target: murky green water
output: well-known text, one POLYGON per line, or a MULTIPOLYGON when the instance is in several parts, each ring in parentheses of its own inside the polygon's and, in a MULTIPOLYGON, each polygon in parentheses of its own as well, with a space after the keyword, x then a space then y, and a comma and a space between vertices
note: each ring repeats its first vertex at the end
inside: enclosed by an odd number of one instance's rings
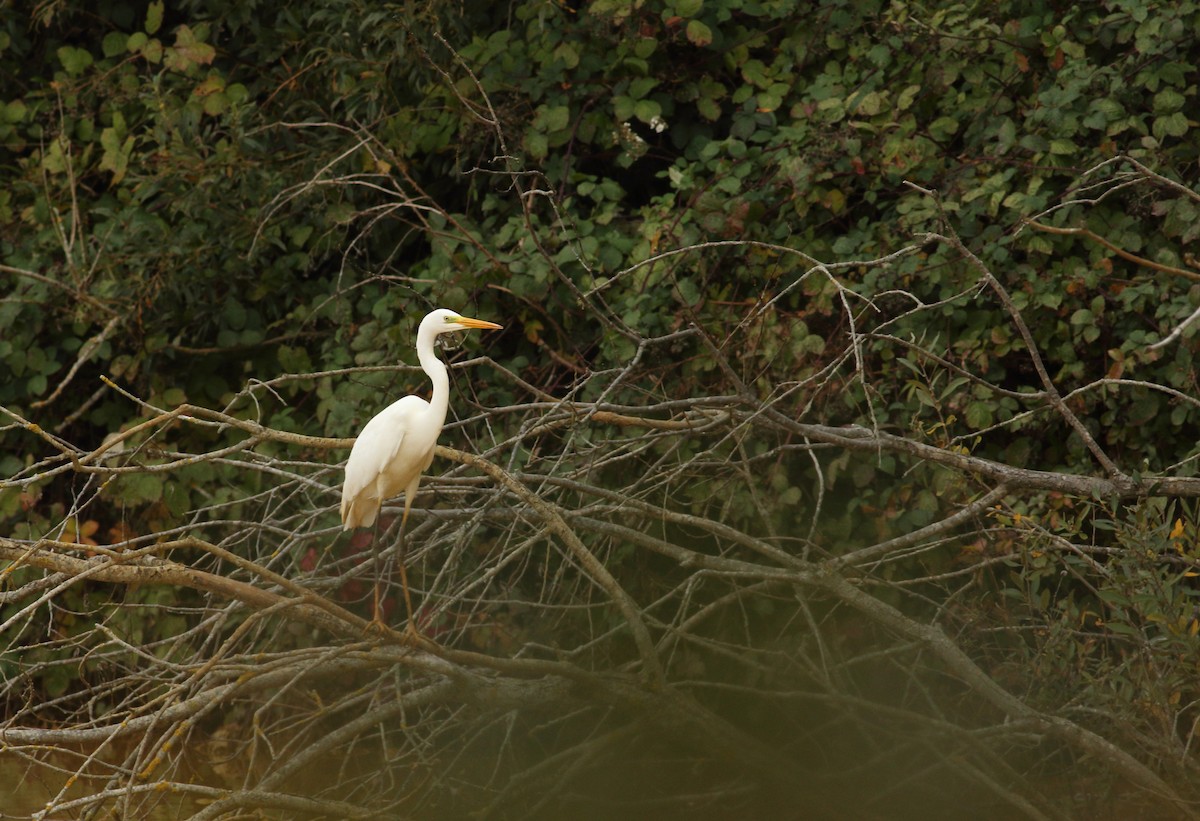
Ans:
MULTIPOLYGON (((81 758, 62 752, 50 753, 36 752, 42 763, 27 760, 29 754, 0 749, 0 819, 27 818, 38 812, 44 812, 52 802, 53 808, 48 817, 54 819, 77 818, 83 809, 71 803, 81 798, 100 794, 108 786, 104 778, 72 778, 81 763, 81 758)), ((119 817, 143 819, 147 821, 173 821, 196 812, 201 806, 195 799, 147 789, 145 793, 130 798, 127 804, 110 803, 106 808, 116 810, 119 817)))

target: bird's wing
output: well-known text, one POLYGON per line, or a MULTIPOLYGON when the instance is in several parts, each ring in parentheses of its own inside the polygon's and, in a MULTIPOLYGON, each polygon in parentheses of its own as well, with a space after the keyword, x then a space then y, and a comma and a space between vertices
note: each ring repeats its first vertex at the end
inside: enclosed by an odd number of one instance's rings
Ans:
POLYGON ((341 508, 343 522, 350 526, 360 522, 365 525, 373 523, 378 508, 386 498, 398 493, 406 487, 408 481, 396 482, 397 473, 407 474, 407 470, 399 471, 403 446, 415 415, 428 406, 420 397, 406 396, 390 405, 370 420, 354 443, 346 466, 341 508))

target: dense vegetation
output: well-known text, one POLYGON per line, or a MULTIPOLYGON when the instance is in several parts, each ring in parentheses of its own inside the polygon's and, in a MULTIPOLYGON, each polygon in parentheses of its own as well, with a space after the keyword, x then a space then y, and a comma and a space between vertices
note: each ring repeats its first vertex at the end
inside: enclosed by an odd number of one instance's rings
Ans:
MULTIPOLYGON (((806 792, 834 804, 956 807, 980 791, 1013 817, 1063 817, 1126 806, 1182 813, 1197 795, 1200 639, 1195 455, 1200 409, 1190 317, 1200 304, 1198 159, 1200 4, 1001 2, 949 4, 719 0, 369 4, 55 2, 0 14, 0 409, 0 536, 6 537, 0 671, 8 717, 25 727, 107 715, 158 692, 127 683, 149 656, 171 664, 221 655, 218 636, 245 652, 316 652, 328 633, 268 630, 210 598, 215 588, 62 583, 63 567, 18 559, 39 544, 74 557, 200 539, 231 555, 171 554, 196 569, 266 585, 234 553, 362 612, 362 584, 340 581, 372 539, 337 539, 338 451, 312 437, 351 437, 388 398, 425 387, 409 363, 416 322, 436 305, 503 322, 505 333, 463 343, 488 358, 454 370, 457 420, 442 440, 499 464, 560 518, 471 471, 456 473, 429 504, 422 588, 470 605, 432 628, 444 645, 499 658, 559 660, 593 674, 638 674, 711 710, 748 770, 771 771, 747 739, 790 755, 806 792), (601 557, 615 588, 591 571, 577 548, 534 555, 538 542, 573 545, 556 523, 601 557), (744 580, 746 555, 799 575, 744 580), (636 602, 665 669, 655 671, 629 605, 636 602), (904 786, 861 785, 865 760, 904 786), (678 545, 716 562, 704 568, 671 552, 678 545), (100 706, 90 701, 99 681, 120 683, 100 706), (1058 720, 1097 734, 1083 745, 1058 720), (948 635, 956 650, 925 657, 948 635)), ((520 814, 543 760, 659 766, 671 789, 635 780, 630 799, 660 803, 714 784, 714 812, 773 811, 787 774, 754 789, 711 756, 598 724, 584 711, 529 718, 544 734, 505 752, 504 784, 489 780, 500 724, 477 728, 448 707, 427 749, 477 743, 453 789, 416 771, 388 783, 422 807, 520 814)), ((593 797, 611 789, 595 775, 571 787, 593 797)), ((355 671, 363 691, 402 685, 355 671)), ((539 803, 548 818, 571 804, 539 803)))

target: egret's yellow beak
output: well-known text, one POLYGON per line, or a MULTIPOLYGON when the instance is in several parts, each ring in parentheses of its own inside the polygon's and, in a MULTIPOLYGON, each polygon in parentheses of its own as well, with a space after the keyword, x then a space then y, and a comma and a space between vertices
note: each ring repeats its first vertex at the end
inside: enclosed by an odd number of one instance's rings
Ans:
POLYGON ((454 323, 461 325, 465 328, 472 329, 487 329, 496 330, 504 328, 500 325, 489 321, 460 316, 452 320, 454 323))

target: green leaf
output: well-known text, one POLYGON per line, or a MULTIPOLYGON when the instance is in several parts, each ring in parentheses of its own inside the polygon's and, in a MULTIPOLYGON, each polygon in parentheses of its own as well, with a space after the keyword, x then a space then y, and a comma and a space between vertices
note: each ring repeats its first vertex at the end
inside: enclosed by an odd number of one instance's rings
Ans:
POLYGON ((1051 154, 1063 156, 1078 153, 1078 148, 1074 142, 1068 139, 1056 139, 1050 140, 1049 149, 1051 154))
POLYGON ((346 224, 350 222, 354 219, 356 211, 352 204, 343 202, 331 204, 326 211, 326 216, 329 221, 334 224, 346 224))
POLYGON ((102 51, 105 57, 113 57, 125 52, 128 39, 124 33, 116 31, 110 31, 104 38, 102 42, 102 51))
POLYGON ((230 298, 225 301, 222 318, 227 326, 235 330, 240 330, 245 327, 247 318, 247 312, 244 306, 234 298, 230 298))
POLYGON ((991 403, 982 401, 976 401, 969 404, 965 411, 965 418, 968 425, 977 431, 988 427, 993 423, 993 411, 991 403))
POLYGON ((100 141, 103 150, 103 154, 99 165, 100 169, 112 172, 114 184, 120 182, 125 176, 134 145, 135 138, 132 134, 122 141, 119 130, 114 127, 109 127, 102 130, 100 141))
POLYGON ((997 144, 1001 152, 1006 152, 1014 145, 1016 138, 1016 126, 1014 122, 1011 118, 1005 117, 996 132, 997 144))
POLYGON ((696 101, 697 111, 706 119, 710 121, 715 121, 719 119, 721 115, 721 107, 716 101, 710 98, 704 97, 696 101))
POLYGON ((232 104, 240 104, 246 102, 249 97, 249 93, 246 87, 240 83, 232 83, 224 91, 225 95, 232 104))
POLYGON ((1165 89, 1155 94, 1153 101, 1154 112, 1161 115, 1173 113, 1182 109, 1185 103, 1185 99, 1183 95, 1173 89, 1165 89))
POLYGON ((1182 137, 1188 132, 1189 124, 1186 116, 1181 111, 1165 116, 1155 118, 1152 125, 1152 133, 1160 140, 1166 137, 1182 137))
POLYGON ((699 289, 691 279, 679 279, 676 284, 682 301, 688 305, 694 305, 701 301, 702 295, 699 289))
POLYGON ((67 46, 63 46, 57 50, 56 54, 67 73, 76 77, 93 64, 94 60, 90 52, 84 49, 67 46))
POLYGON ((545 158, 548 153, 548 141, 545 134, 538 132, 530 132, 526 134, 525 143, 526 149, 532 159, 539 160, 545 158))
POLYGON ((164 2, 161 0, 156 0, 156 2, 151 2, 147 9, 145 25, 145 30, 147 34, 155 34, 161 26, 163 20, 164 8, 164 2))
POLYGON ((295 373, 304 373, 314 370, 307 349, 299 346, 293 346, 281 345, 276 353, 281 366, 286 372, 295 373))
POLYGON ((774 93, 765 91, 759 93, 756 98, 757 103, 756 107, 759 112, 771 112, 777 110, 782 104, 782 97, 774 93))
POLYGON ((704 23, 699 20, 693 19, 688 22, 686 29, 686 36, 691 43, 699 47, 703 47, 712 43, 713 37, 711 29, 704 23))
POLYGON ((689 18, 694 17, 699 13, 703 6, 703 0, 675 0, 674 6, 676 14, 682 17, 689 18))
POLYGON ((140 49, 142 56, 149 62, 153 64, 158 64, 163 60, 164 50, 161 41, 157 39, 152 39, 140 49))
POLYGON ((578 66, 580 59, 579 53, 575 46, 568 42, 563 42, 556 47, 553 53, 554 58, 563 63, 566 68, 573 69, 578 66))
POLYGON ((1038 134, 1025 134, 1019 141, 1019 145, 1026 150, 1036 153, 1040 153, 1049 150, 1049 143, 1045 138, 1038 134))
POLYGON ((650 124, 661 117, 662 112, 661 107, 657 102, 648 99, 638 100, 634 107, 634 115, 641 121, 645 123, 650 124))
POLYGON ((176 41, 173 47, 167 49, 166 63, 168 68, 181 72, 185 72, 194 67, 211 64, 216 54, 214 47, 201 41, 188 25, 181 25, 176 32, 176 41))
POLYGON ((635 100, 641 99, 645 97, 657 86, 659 81, 652 77, 644 77, 633 80, 629 87, 628 93, 629 97, 635 100))
POLYGON ((225 85, 224 80, 220 75, 212 74, 196 86, 192 93, 198 97, 204 97, 218 92, 223 90, 225 85))
POLYGON ((952 117, 944 116, 936 119, 930 124, 929 129, 930 134, 935 140, 942 141, 947 139, 958 131, 959 125, 958 121, 952 117))
POLYGON ((131 504, 155 503, 162 497, 163 481, 158 474, 150 473, 135 473, 121 476, 117 486, 117 494, 124 501, 131 504))
POLYGON ((205 113, 211 116, 216 116, 225 112, 228 108, 228 99, 223 92, 219 92, 210 95, 204 98, 203 109, 205 113))
POLYGON ((6 103, 0 111, 0 117, 7 123, 16 123, 20 122, 24 119, 28 109, 22 100, 14 100, 6 103))
POLYGON ((315 227, 310 224, 305 225, 297 225, 288 232, 289 238, 293 246, 297 248, 304 248, 313 232, 315 227))
POLYGON ((912 104, 921 89, 920 85, 913 84, 904 88, 897 99, 895 106, 898 111, 903 111, 908 109, 912 104))
POLYGON ((548 132, 558 131, 564 129, 568 126, 570 117, 570 109, 566 106, 551 106, 542 110, 540 119, 544 130, 548 132))
POLYGON ((886 101, 882 94, 876 91, 871 91, 858 98, 856 106, 856 113, 867 116, 873 116, 880 113, 884 109, 886 101))

